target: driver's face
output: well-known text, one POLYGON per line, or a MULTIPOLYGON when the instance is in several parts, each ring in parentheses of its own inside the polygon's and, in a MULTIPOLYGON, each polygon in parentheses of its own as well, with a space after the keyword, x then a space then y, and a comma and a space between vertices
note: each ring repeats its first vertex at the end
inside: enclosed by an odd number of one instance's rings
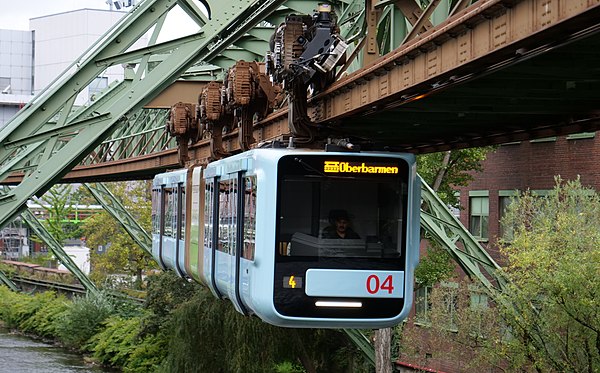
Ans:
POLYGON ((336 230, 339 232, 344 232, 346 231, 349 224, 349 222, 345 219, 339 219, 337 220, 336 221, 336 230))

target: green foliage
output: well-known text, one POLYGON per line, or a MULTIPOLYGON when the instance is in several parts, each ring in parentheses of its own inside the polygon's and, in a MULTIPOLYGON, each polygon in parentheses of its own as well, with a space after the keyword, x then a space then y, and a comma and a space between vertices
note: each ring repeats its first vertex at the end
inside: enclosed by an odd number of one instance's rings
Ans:
POLYGON ((41 337, 48 338, 56 338, 58 334, 58 323, 57 321, 60 316, 68 307, 68 301, 63 295, 56 295, 51 292, 37 294, 34 298, 38 299, 39 305, 31 316, 24 320, 19 325, 19 329, 25 332, 34 334, 41 337))
POLYGON ((134 346, 129 358, 123 369, 125 373, 146 373, 154 371, 160 371, 159 368, 166 354, 166 341, 162 335, 147 335, 134 346))
POLYGON ((57 329, 59 339, 68 347, 72 348, 85 349, 86 343, 93 335, 99 331, 104 320, 110 316, 115 310, 114 305, 106 294, 101 293, 97 295, 88 294, 84 297, 75 298, 68 308, 59 316, 59 325, 57 329))
POLYGON ((135 346, 139 342, 138 337, 141 322, 139 318, 131 319, 125 319, 118 317, 111 317, 105 323, 105 329, 90 338, 88 345, 93 353, 94 358, 104 365, 116 367, 121 367, 126 365, 135 346))
POLYGON ((450 151, 449 155, 445 152, 433 153, 418 155, 417 160, 418 174, 431 186, 432 186, 442 201, 449 205, 457 207, 459 202, 455 194, 455 187, 467 186, 469 182, 473 180, 472 172, 482 172, 482 163, 489 152, 494 150, 494 147, 484 147, 482 148, 473 148, 450 151), (441 177, 439 185, 435 185, 437 177, 441 177))
POLYGON ((148 318, 144 323, 144 333, 156 334, 165 323, 169 322, 173 310, 193 297, 198 292, 202 289, 200 285, 196 283, 186 281, 180 278, 171 271, 167 271, 156 275, 149 276, 147 280, 148 284, 148 289, 146 299, 145 306, 150 312, 152 316, 148 318))
POLYGON ((503 338, 503 328, 496 308, 489 306, 484 291, 466 279, 461 282, 443 283, 433 288, 430 295, 429 325, 425 339, 423 328, 407 324, 402 332, 398 345, 400 353, 400 359, 406 359, 418 365, 425 366, 429 365, 427 354, 434 356, 437 361, 447 360, 457 362, 454 371, 459 372, 472 372, 491 371, 490 366, 501 366, 505 368, 510 362, 507 356, 499 353, 490 355, 489 351, 500 351, 503 338))
MULTIPOLYGON (((156 268, 156 264, 149 254, 139 247, 113 216, 106 212, 101 212, 85 220, 83 229, 85 234, 88 247, 95 248, 102 246, 107 248, 106 253, 98 254, 94 250, 91 254, 92 273, 90 277, 97 283, 104 283, 111 274, 124 274, 136 278, 136 288, 142 288, 142 274, 149 269, 156 268)), ((151 201, 147 182, 123 182, 106 185, 109 189, 122 203, 127 210, 146 231, 150 232, 151 218, 151 201)))
MULTIPOLYGON (((72 197, 72 189, 71 185, 65 184, 57 184, 50 188, 37 202, 45 209, 48 216, 42 223, 46 229, 59 243, 63 243, 66 239, 80 238, 83 232, 77 224, 68 221, 68 217, 74 210, 72 205, 78 203, 72 197)), ((34 238, 38 242, 42 242, 40 238, 34 238)))
POLYGON ((600 371, 600 197, 595 191, 583 187, 579 180, 564 182, 557 177, 555 187, 547 197, 541 198, 527 192, 515 199, 509 208, 502 224, 515 230, 512 242, 504 244, 503 251, 508 258, 507 272, 512 283, 501 304, 504 317, 512 333, 512 338, 505 347, 508 353, 528 362, 538 371, 600 371))
POLYGON ((300 365, 287 361, 275 364, 274 371, 277 373, 304 373, 306 372, 300 365))
POLYGON ((0 286, 0 320, 4 321, 8 327, 17 329, 47 338, 52 338, 56 337, 58 323, 56 318, 66 310, 68 301, 64 296, 57 296, 52 292, 39 293, 31 296, 10 291, 7 287, 0 286))
POLYGON ((257 318, 243 316, 235 311, 229 301, 215 299, 207 289, 196 284, 183 281, 171 272, 149 277, 148 286, 147 308, 151 313, 144 321, 143 335, 155 335, 159 338, 166 337, 166 356, 160 371, 213 372, 270 372, 289 366, 304 365, 307 372, 324 371, 346 371, 361 372, 364 366, 361 355, 348 341, 341 332, 329 330, 303 330, 279 328, 266 324, 257 318))
POLYGON ((455 268, 449 253, 434 242, 429 242, 428 245, 427 255, 421 258, 415 272, 415 277, 416 283, 420 286, 426 286, 430 287, 453 276, 455 268))

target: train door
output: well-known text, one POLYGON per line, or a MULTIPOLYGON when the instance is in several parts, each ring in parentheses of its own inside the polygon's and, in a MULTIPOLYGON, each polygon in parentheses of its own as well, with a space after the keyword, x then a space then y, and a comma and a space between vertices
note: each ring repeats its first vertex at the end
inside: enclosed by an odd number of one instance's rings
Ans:
POLYGON ((211 284, 214 288, 213 292, 217 295, 221 295, 231 300, 237 310, 242 313, 247 313, 242 298, 242 286, 248 292, 249 282, 248 260, 253 260, 256 218, 256 178, 252 176, 246 176, 244 171, 239 170, 222 178, 206 179, 205 200, 205 220, 211 212, 213 216, 212 228, 205 221, 205 243, 210 235, 214 238, 213 243, 205 244, 205 274, 210 267, 211 284), (214 193, 214 199, 207 198, 210 193, 214 193))
POLYGON ((233 299, 233 285, 235 280, 235 276, 233 272, 233 256, 235 252, 237 237, 237 178, 233 179, 223 179, 219 181, 218 216, 219 214, 216 265, 216 269, 217 285, 220 292, 230 299, 233 299))
POLYGON ((162 234, 164 223, 162 196, 164 186, 154 183, 152 193, 152 255, 162 269, 167 269, 162 259, 162 234))
POLYGON ((217 286, 216 262, 218 237, 219 217, 219 186, 219 179, 214 168, 208 168, 204 173, 205 182, 204 183, 204 199, 203 220, 204 224, 203 228, 204 232, 203 237, 203 269, 202 276, 205 282, 213 294, 218 298, 223 298, 217 286))

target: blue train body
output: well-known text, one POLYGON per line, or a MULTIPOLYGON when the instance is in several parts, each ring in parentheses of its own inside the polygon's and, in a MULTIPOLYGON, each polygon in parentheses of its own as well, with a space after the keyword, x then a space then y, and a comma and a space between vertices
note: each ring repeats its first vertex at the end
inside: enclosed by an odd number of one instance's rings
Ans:
POLYGON ((380 328, 396 324, 406 317, 412 303, 414 269, 418 261, 420 192, 413 155, 407 154, 381 153, 341 153, 278 149, 257 149, 210 163, 206 168, 196 167, 156 175, 153 185, 153 256, 162 266, 205 285, 218 297, 228 299, 240 313, 254 315, 271 324, 292 327, 351 328, 380 328))

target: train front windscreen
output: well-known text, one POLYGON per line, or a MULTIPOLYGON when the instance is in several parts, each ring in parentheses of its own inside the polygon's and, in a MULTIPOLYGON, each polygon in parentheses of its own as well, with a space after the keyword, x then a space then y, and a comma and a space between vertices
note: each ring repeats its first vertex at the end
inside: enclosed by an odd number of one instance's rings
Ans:
POLYGON ((293 317, 359 319, 393 318, 400 313, 404 304, 404 279, 406 243, 408 187, 410 167, 406 159, 363 155, 306 155, 283 156, 278 163, 278 179, 275 276, 274 283, 274 306, 281 315, 293 317))

